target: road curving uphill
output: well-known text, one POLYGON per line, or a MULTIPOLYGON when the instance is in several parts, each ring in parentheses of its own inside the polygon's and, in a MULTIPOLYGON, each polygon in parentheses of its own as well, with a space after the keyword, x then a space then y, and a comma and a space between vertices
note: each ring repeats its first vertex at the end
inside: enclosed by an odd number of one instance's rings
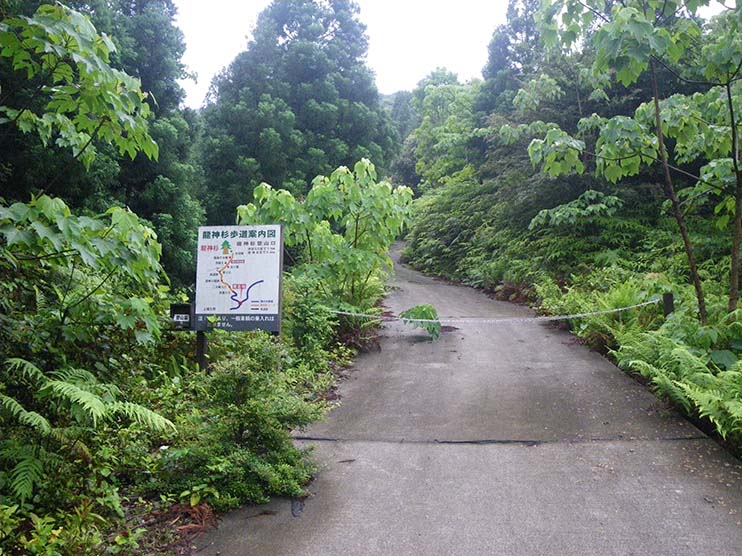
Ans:
MULTIPOLYGON (((399 323, 386 323, 379 351, 362 356, 349 380, 341 386, 343 402, 325 421, 297 434, 297 442, 313 447, 321 469, 306 500, 276 500, 267 506, 246 508, 226 516, 219 529, 201 540, 200 554, 279 556, 289 554, 326 555, 567 555, 738 556, 742 545, 742 464, 682 417, 668 410, 646 389, 602 357, 573 341, 569 334, 538 322, 517 321, 495 325, 473 321, 448 329, 437 343, 399 323)), ((421 303, 434 303, 442 317, 527 317, 531 311, 521 306, 495 301, 472 289, 438 282, 398 264, 393 291, 386 302, 394 312, 421 303)))

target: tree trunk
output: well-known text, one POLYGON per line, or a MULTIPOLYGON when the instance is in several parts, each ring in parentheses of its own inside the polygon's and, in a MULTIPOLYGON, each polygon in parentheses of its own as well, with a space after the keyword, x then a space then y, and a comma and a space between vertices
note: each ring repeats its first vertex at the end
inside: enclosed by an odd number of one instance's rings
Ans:
POLYGON ((738 305, 739 297, 740 267, 740 249, 742 246, 742 175, 739 164, 739 139, 736 124, 736 119, 732 99, 731 84, 727 82, 726 87, 727 98, 732 134, 732 160, 736 179, 735 196, 735 208, 733 232, 733 244, 731 256, 730 281, 730 290, 728 308, 729 312, 735 311, 738 305))
POLYGON ((664 188, 666 196, 671 202, 674 216, 678 224, 683 241, 685 250, 689 265, 691 277, 695 290, 697 299, 700 319, 702 324, 707 325, 708 319, 705 298, 699 274, 693 246, 690 239, 688 230, 674 186, 670 171, 662 127, 659 100, 659 94, 654 60, 650 60, 651 77, 653 90, 656 132, 664 176, 664 188))

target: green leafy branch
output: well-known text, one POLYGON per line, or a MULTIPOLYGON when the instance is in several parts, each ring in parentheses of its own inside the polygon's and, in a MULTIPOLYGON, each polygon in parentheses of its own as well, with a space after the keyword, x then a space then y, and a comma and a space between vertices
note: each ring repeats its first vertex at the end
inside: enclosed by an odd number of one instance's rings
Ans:
POLYGON ((418 305, 400 313, 399 316, 405 324, 424 329, 430 336, 433 341, 439 340, 442 332, 442 328, 437 311, 434 306, 427 304, 418 305))
POLYGON ((375 283, 385 268, 391 269, 392 264, 387 252, 403 229, 410 215, 412 191, 405 186, 395 187, 384 181, 378 181, 374 165, 365 158, 356 164, 352 173, 347 167, 340 167, 329 176, 317 176, 304 202, 298 200, 289 192, 282 189, 276 190, 264 182, 254 190, 254 203, 238 207, 237 221, 241 224, 282 223, 287 246, 300 248, 301 256, 300 271, 319 282, 325 295, 356 306, 371 307, 380 293, 375 283))
POLYGON ((0 57, 8 60, 13 71, 25 74, 28 81, 39 80, 39 84, 29 101, 21 107, 5 105, 7 94, 0 106, 0 124, 15 125, 22 133, 35 133, 45 146, 53 142, 59 147, 71 149, 75 160, 79 158, 88 169, 96 155, 92 142, 97 138, 115 145, 121 153, 133 158, 140 151, 150 158, 158 158, 158 146, 148 133, 147 120, 151 112, 139 80, 111 67, 108 60, 116 48, 107 36, 98 33, 88 19, 78 12, 59 4, 41 6, 33 16, 9 18, 0 22, 0 57), (45 99, 38 110, 42 94, 45 99))

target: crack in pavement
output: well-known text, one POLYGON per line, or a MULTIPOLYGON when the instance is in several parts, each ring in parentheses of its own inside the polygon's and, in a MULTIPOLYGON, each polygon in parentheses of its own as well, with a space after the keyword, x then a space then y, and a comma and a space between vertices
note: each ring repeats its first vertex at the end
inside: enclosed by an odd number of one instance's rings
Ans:
POLYGON ((615 437, 602 437, 582 439, 560 440, 535 440, 513 439, 486 439, 464 440, 441 440, 437 439, 427 440, 383 439, 352 439, 312 436, 293 436, 293 440, 302 441, 338 443, 371 443, 394 444, 439 445, 520 445, 528 447, 543 445, 576 444, 608 443, 615 442, 674 442, 704 440, 710 440, 706 435, 670 437, 660 438, 628 438, 619 436, 615 437))

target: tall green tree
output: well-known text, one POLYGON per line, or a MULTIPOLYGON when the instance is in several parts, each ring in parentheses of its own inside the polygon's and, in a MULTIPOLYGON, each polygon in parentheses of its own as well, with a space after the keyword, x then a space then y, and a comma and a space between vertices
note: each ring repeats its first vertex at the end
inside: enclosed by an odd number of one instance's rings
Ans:
POLYGON ((367 45, 365 27, 358 19, 358 6, 353 2, 336 0, 322 1, 285 0, 273 2, 259 17, 254 36, 245 50, 213 81, 211 100, 205 111, 205 137, 201 147, 208 190, 205 194, 209 221, 224 222, 224 215, 233 213, 236 206, 250 200, 252 189, 262 181, 279 184, 296 194, 305 194, 307 185, 316 174, 328 174, 340 164, 348 165, 361 158, 370 158, 380 169, 385 167, 388 154, 393 146, 393 127, 380 105, 372 73, 365 64, 367 45))
POLYGON ((468 168, 470 172, 474 172, 473 163, 477 161, 477 151, 470 145, 478 134, 475 104, 481 81, 470 84, 459 84, 454 74, 438 70, 420 82, 413 94, 416 106, 422 117, 421 125, 412 133, 411 138, 415 145, 416 172, 422 177, 422 187, 435 187, 440 185, 449 177, 468 168))
POLYGON ((489 113, 497 108, 508 110, 513 96, 525 78, 534 74, 539 70, 544 57, 544 52, 541 44, 539 27, 536 20, 540 7, 540 0, 508 0, 507 17, 506 23, 497 27, 488 46, 488 58, 482 72, 485 81, 478 99, 478 110, 489 113))
POLYGON ((13 131, 32 136, 46 147, 51 144, 72 151, 73 157, 89 169, 96 155, 96 139, 112 144, 120 154, 134 157, 140 150, 151 158, 157 157, 158 147, 147 132, 146 119, 151 111, 138 80, 108 65, 114 45, 106 35, 98 35, 90 21, 81 14, 61 7, 43 6, 33 18, 22 17, 7 18, 0 23, 0 58, 4 75, 12 75, 16 78, 0 100, 0 124, 4 124, 3 138, 13 131), (19 82, 32 84, 24 88, 12 86, 19 82))
POLYGON ((520 73, 530 73, 536 70, 543 57, 543 51, 540 47, 540 32, 536 19, 541 4, 540 0, 508 0, 507 17, 507 22, 496 29, 488 46, 488 61, 483 70, 483 76, 487 79, 496 77, 501 71, 516 71, 520 73))
POLYGON ((391 95, 389 109, 393 122, 396 123, 399 140, 403 142, 420 123, 420 115, 414 105, 412 92, 408 91, 399 91, 391 95))
POLYGON ((163 246, 162 264, 177 287, 192 284, 194 274, 197 226, 203 223, 204 211, 198 198, 201 173, 193 146, 196 141, 199 123, 197 115, 189 109, 179 108, 185 95, 177 80, 188 77, 182 58, 185 48, 185 41, 182 31, 175 25, 176 7, 172 0, 112 0, 107 3, 110 16, 104 17, 104 9, 95 10, 93 16, 105 23, 118 47, 117 63, 128 73, 138 76, 148 97, 154 118, 150 132, 161 147, 161 157, 155 162, 139 156, 132 160, 118 161, 120 170, 116 178, 116 198, 152 224, 163 246))

